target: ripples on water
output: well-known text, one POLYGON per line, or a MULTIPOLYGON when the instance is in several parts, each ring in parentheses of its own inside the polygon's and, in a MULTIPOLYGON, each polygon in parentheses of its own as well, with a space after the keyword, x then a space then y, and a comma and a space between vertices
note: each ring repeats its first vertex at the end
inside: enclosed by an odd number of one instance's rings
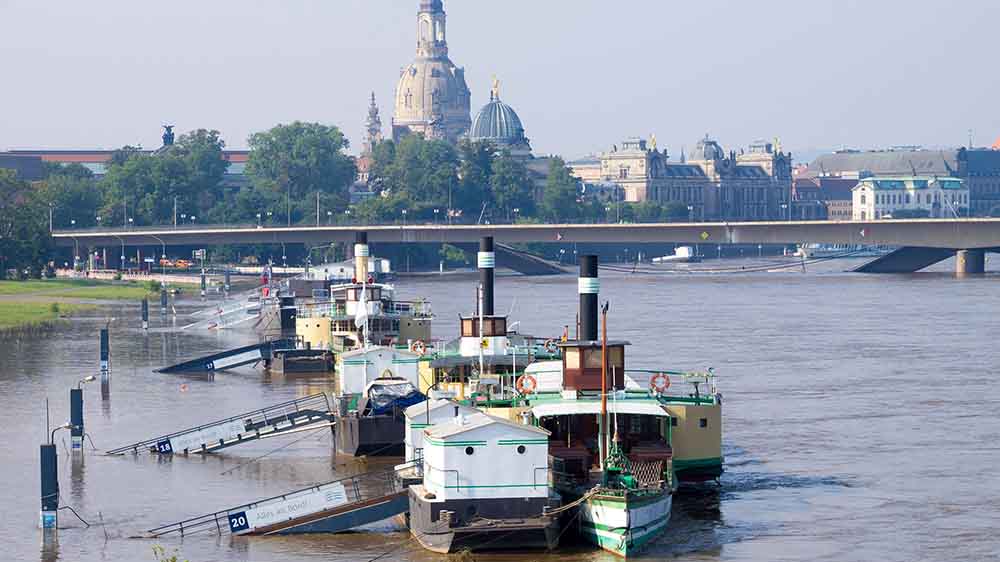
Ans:
MULTIPOLYGON (((631 367, 716 368, 724 397, 726 472, 719 485, 687 489, 675 502, 671 530, 645 556, 652 560, 1000 560, 997 462, 1000 458, 1000 392, 993 383, 998 357, 997 276, 956 280, 949 275, 869 276, 837 273, 831 265, 825 272, 731 275, 604 275, 602 298, 611 299, 610 335, 632 341, 628 360, 631 367)), ((250 368, 211 377, 157 376, 152 369, 203 353, 251 342, 242 334, 177 332, 154 312, 149 334, 138 329, 138 306, 115 304, 48 333, 4 340, 0 352, 0 427, 5 428, 0 479, 3 514, 0 538, 11 560, 152 560, 151 546, 161 544, 193 562, 252 560, 313 561, 382 559, 420 561, 444 559, 422 550, 388 523, 376 532, 334 536, 266 538, 190 537, 184 540, 133 540, 126 538, 149 528, 372 468, 364 463, 332 456, 329 431, 268 440, 205 457, 103 457, 88 448, 81 461, 64 453, 69 435, 59 432, 61 497, 94 526, 89 529, 63 511, 57 544, 43 544, 38 528, 38 444, 44 440, 44 398, 49 397, 53 425, 68 418, 68 390, 80 378, 97 372, 97 329, 110 316, 118 319, 112 327, 114 371, 109 389, 92 382, 85 390, 86 427, 97 447, 105 449, 331 388, 326 378, 274 377, 250 368)), ((574 277, 535 279, 500 277, 497 288, 497 310, 511 311, 522 332, 548 336, 573 323, 577 301, 574 277)), ((475 280, 471 275, 401 281, 403 297, 429 296, 438 315, 434 334, 447 339, 457 334, 456 314, 473 309, 475 280)), ((614 557, 570 545, 557 556, 540 554, 475 556, 477 560, 597 561, 614 557)), ((195 309, 195 302, 181 305, 182 314, 195 309)))

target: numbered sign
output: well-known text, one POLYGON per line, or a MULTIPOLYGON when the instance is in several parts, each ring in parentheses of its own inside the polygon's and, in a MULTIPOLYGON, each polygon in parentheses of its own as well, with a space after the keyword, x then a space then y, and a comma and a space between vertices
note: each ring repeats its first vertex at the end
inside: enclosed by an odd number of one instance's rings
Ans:
POLYGON ((231 514, 228 517, 230 529, 233 534, 236 534, 250 529, 250 525, 249 520, 245 511, 231 514))
POLYGON ((170 440, 164 440, 156 443, 156 452, 162 454, 172 454, 173 452, 172 446, 170 440))

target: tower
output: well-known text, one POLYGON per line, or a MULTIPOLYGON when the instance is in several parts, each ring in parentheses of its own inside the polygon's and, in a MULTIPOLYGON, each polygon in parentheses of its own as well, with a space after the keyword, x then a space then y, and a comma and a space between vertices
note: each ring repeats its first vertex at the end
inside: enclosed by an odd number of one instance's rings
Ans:
POLYGON ((401 71, 397 85, 392 125, 392 135, 395 140, 410 134, 419 134, 429 138, 438 138, 455 143, 471 127, 470 92, 466 83, 463 69, 459 68, 449 59, 446 30, 446 17, 442 0, 421 0, 417 17, 417 46, 415 59, 401 71))
POLYGON ((366 137, 363 148, 363 154, 371 154, 375 146, 382 141, 382 124, 379 112, 379 108, 376 102, 375 93, 372 91, 370 104, 366 121, 366 137))

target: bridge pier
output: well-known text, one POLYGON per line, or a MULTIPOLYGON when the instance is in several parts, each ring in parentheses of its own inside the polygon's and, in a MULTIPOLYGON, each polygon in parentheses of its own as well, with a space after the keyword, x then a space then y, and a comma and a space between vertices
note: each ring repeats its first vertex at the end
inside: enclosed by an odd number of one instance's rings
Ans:
POLYGON ((956 252, 956 274, 962 275, 971 274, 981 274, 985 272, 985 250, 976 249, 970 250, 960 250, 956 252))

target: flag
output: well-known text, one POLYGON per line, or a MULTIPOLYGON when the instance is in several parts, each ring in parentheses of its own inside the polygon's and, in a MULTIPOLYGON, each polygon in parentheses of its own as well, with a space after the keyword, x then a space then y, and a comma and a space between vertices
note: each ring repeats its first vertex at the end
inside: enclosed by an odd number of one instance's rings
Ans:
POLYGON ((359 329, 363 328, 367 323, 368 319, 367 290, 364 284, 362 285, 360 298, 357 303, 357 307, 355 317, 355 326, 359 329))

